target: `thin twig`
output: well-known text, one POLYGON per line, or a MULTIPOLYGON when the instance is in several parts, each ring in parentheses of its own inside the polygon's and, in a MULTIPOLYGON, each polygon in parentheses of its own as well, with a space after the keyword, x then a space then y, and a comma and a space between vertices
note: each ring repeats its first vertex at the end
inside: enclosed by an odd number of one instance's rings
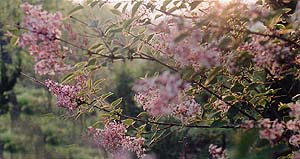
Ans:
MULTIPOLYGON (((113 112, 109 110, 102 108, 98 106, 94 105, 93 107, 99 109, 97 110, 103 111, 109 113, 114 113, 114 114, 124 118, 131 119, 136 120, 134 121, 139 121, 148 124, 152 124, 163 125, 173 127, 173 126, 177 127, 181 127, 198 128, 202 128, 207 129, 211 128, 215 129, 216 128, 230 129, 241 128, 238 126, 229 126, 213 127, 206 125, 192 125, 194 124, 188 125, 184 125, 180 123, 168 122, 160 122, 148 120, 144 120, 139 118, 130 116, 116 112, 113 112)), ((21 71, 21 75, 22 75, 37 83, 38 83, 43 86, 46 87, 44 83, 22 72, 21 71)), ((94 102, 90 102, 92 103, 88 103, 86 104, 93 105, 94 102)))
POLYGON ((22 75, 27 78, 34 82, 39 84, 45 87, 47 86, 42 82, 28 75, 23 72, 21 72, 21 76, 22 75))
POLYGON ((207 129, 212 128, 221 128, 230 129, 239 128, 241 127, 235 126, 225 126, 217 127, 213 127, 206 125, 192 125, 194 124, 188 125, 184 125, 180 123, 168 122, 161 122, 146 120, 135 117, 130 116, 116 112, 112 112, 109 110, 102 108, 98 106, 92 106, 94 107, 101 111, 107 112, 108 113, 112 113, 118 116, 129 119, 132 119, 136 121, 142 122, 148 124, 153 124, 169 126, 180 127, 198 128, 203 128, 207 129))

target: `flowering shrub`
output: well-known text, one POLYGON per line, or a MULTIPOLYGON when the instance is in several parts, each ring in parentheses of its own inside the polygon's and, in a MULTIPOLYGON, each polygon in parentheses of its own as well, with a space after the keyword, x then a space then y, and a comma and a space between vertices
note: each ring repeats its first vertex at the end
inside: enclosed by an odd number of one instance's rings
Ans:
POLYGON ((58 12, 53 14, 43 10, 41 6, 33 6, 27 3, 21 5, 22 12, 26 15, 23 20, 20 26, 26 28, 27 32, 21 35, 19 39, 19 46, 24 48, 29 47, 30 54, 34 56, 37 62, 35 66, 35 70, 38 74, 42 75, 49 74, 53 74, 57 72, 65 70, 67 67, 63 60, 65 55, 66 49, 62 50, 60 47, 58 38, 61 36, 62 18, 62 14, 58 12))
POLYGON ((151 151, 151 147, 159 138, 163 138, 165 129, 180 131, 187 130, 191 128, 206 129, 229 129, 233 131, 233 138, 237 138, 238 134, 245 134, 247 139, 223 140, 224 148, 211 144, 207 150, 212 158, 222 159, 227 158, 268 158, 271 154, 275 158, 283 157, 290 158, 299 158, 300 128, 299 122, 300 112, 300 106, 297 102, 300 94, 299 65, 299 47, 299 5, 297 1, 277 1, 273 3, 261 2, 250 4, 240 1, 233 1, 227 4, 223 4, 218 1, 171 0, 157 1, 123 1, 119 2, 107 1, 91 1, 77 7, 68 14, 66 20, 70 19, 87 28, 93 37, 78 42, 79 36, 69 23, 63 21, 61 13, 49 13, 36 6, 26 3, 21 6, 24 16, 21 26, 24 30, 19 39, 19 46, 27 48, 37 61, 35 71, 41 75, 54 73, 68 70, 69 74, 63 79, 61 84, 48 80, 44 83, 57 98, 59 105, 70 110, 78 115, 91 111, 100 111, 106 119, 102 122, 105 129, 89 128, 88 132, 96 145, 111 153, 114 158, 127 157, 125 152, 133 152, 140 158, 145 157, 144 152, 151 151), (133 87, 136 102, 145 111, 136 116, 130 116, 122 113, 122 109, 119 105, 123 99, 118 99, 110 103, 105 100, 110 94, 99 94, 99 86, 101 80, 87 74, 97 75, 106 64, 119 60, 125 61, 147 60, 164 66, 166 70, 153 77, 149 77, 138 80, 133 87), (86 21, 71 15, 76 11, 85 7, 92 8, 97 6, 101 9, 108 6, 117 19, 103 23, 95 19, 86 21), (64 61, 65 55, 71 52, 75 53, 83 51, 82 58, 74 60, 77 64, 68 68, 64 61), (61 30, 64 22, 64 28, 69 32, 67 37, 62 36, 61 30), (150 138, 145 134, 153 134, 150 138), (92 46, 87 41, 93 41, 92 46))
POLYGON ((281 137, 284 131, 285 126, 283 125, 285 124, 279 123, 276 119, 275 121, 271 121, 267 118, 262 120, 261 119, 259 126, 262 130, 260 130, 259 134, 262 139, 266 139, 270 141, 271 143, 275 141, 281 137))
POLYGON ((172 75, 168 72, 165 72, 161 75, 153 79, 146 79, 138 81, 136 85, 132 88, 138 93, 136 96, 136 100, 143 108, 146 111, 151 115, 155 116, 166 115, 174 115, 180 119, 184 122, 200 113, 200 107, 192 97, 190 97, 183 92, 188 88, 187 84, 183 83, 183 82, 178 75, 172 75))
POLYGON ((143 148, 144 140, 143 138, 139 138, 128 136, 126 134, 127 129, 125 125, 121 123, 118 123, 114 121, 115 122, 110 122, 106 124, 104 129, 103 130, 99 129, 91 128, 88 129, 88 132, 92 137, 95 143, 102 147, 106 150, 110 152, 111 152, 114 157, 115 158, 119 158, 124 155, 127 151, 136 153, 138 157, 143 157, 144 155, 144 150, 143 148))
POLYGON ((219 147, 216 145, 211 144, 209 147, 209 152, 212 156, 213 158, 220 159, 224 159, 228 158, 226 150, 224 150, 220 147, 219 147))
POLYGON ((75 109, 77 106, 77 101, 79 89, 76 86, 64 85, 58 83, 50 80, 46 80, 45 83, 45 84, 49 89, 49 91, 53 93, 57 98, 58 102, 58 106, 59 105, 68 109, 71 111, 75 109))

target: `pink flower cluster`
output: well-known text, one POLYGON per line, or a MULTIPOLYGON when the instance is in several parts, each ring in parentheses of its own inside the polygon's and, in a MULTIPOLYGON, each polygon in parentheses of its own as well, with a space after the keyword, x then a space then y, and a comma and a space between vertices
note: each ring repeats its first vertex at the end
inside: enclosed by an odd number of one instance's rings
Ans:
POLYGON ((289 116, 290 114, 290 117, 294 118, 294 119, 287 121, 286 125, 287 129, 295 133, 291 136, 289 140, 289 143, 294 146, 299 147, 300 143, 300 104, 298 103, 290 103, 289 105, 290 111, 289 116))
POLYGON ((88 134, 92 136, 93 141, 98 145, 102 147, 107 151, 111 153, 114 158, 116 158, 116 156, 119 156, 126 153, 127 152, 132 152, 136 153, 139 158, 143 158, 144 156, 144 151, 145 151, 143 147, 144 143, 144 138, 139 138, 128 136, 126 134, 127 130, 125 125, 121 123, 118 123, 115 121, 111 122, 110 122, 105 125, 104 129, 90 128, 88 130, 88 134))
POLYGON ((259 20, 260 18, 267 17, 270 13, 271 9, 266 7, 267 6, 263 5, 251 4, 252 5, 247 5, 247 9, 243 10, 241 15, 244 19, 245 18, 249 19, 251 23, 252 23, 259 20))
POLYGON ((75 84, 76 82, 76 87, 82 89, 86 88, 87 83, 88 79, 88 76, 83 74, 82 75, 78 75, 74 78, 75 84))
POLYGON ((300 5, 298 2, 297 4, 297 8, 296 6, 295 12, 291 18, 292 23, 293 27, 294 30, 295 28, 295 31, 298 35, 299 33, 299 28, 298 30, 300 23, 300 5))
MULTIPOLYGON (((259 131, 260 137, 260 138, 269 140, 272 144, 279 140, 282 136, 284 132, 288 130, 289 131, 293 133, 293 134, 289 139, 289 143, 295 147, 299 147, 300 143, 300 104, 298 103, 290 103, 289 105, 288 103, 290 110, 290 114, 289 112, 290 117, 295 118, 287 121, 288 122, 280 121, 280 123, 277 119, 273 121, 267 118, 263 119, 258 122, 258 126, 261 130, 259 131)), ((247 129, 255 128, 255 121, 251 120, 249 120, 240 125, 242 126, 240 127, 247 129)))
POLYGON ((292 120, 289 120, 286 124, 287 129, 294 131, 300 131, 300 120, 296 119, 292 120))
POLYGON ((58 105, 60 106, 68 109, 71 111, 73 111, 78 105, 76 101, 78 99, 77 95, 78 96, 79 91, 78 87, 75 86, 65 85, 60 84, 51 80, 47 80, 46 79, 45 84, 48 88, 50 92, 55 93, 53 94, 57 97, 58 105))
POLYGON ((182 123, 187 123, 190 119, 194 119, 195 118, 201 113, 199 109, 200 107, 198 103, 193 99, 186 99, 174 107, 173 108, 173 115, 179 119, 180 119, 182 123))
POLYGON ((201 68, 209 68, 220 65, 220 50, 216 45, 212 43, 208 44, 203 43, 201 44, 203 37, 203 31, 198 29, 192 28, 191 21, 185 22, 181 20, 175 19, 171 19, 169 20, 165 20, 152 28, 154 32, 158 33, 159 37, 159 41, 156 47, 157 50, 161 50, 164 56, 175 59, 176 63, 181 67, 192 66, 197 70, 201 68), (182 41, 176 42, 180 36, 185 36, 183 35, 188 34, 182 41))
POLYGON ((290 103, 289 106, 290 110, 291 109, 289 114, 290 116, 295 118, 296 119, 300 119, 300 104, 298 103, 290 103))
POLYGON ((63 51, 67 49, 61 49, 59 42, 57 39, 61 34, 60 29, 62 25, 62 14, 58 12, 56 13, 49 13, 43 10, 41 6, 35 6, 25 3, 20 6, 25 16, 20 26, 27 30, 27 31, 20 36, 18 45, 24 48, 28 48, 31 55, 35 57, 35 61, 37 61, 35 67, 35 71, 39 74, 43 75, 48 74, 52 75, 58 72, 65 70, 68 67, 63 63, 64 55, 63 51))
POLYGON ((299 151, 295 151, 297 152, 294 152, 291 159, 300 159, 300 152, 299 151))
POLYGON ((188 88, 188 85, 183 82, 178 75, 172 74, 167 71, 157 77, 148 79, 144 79, 140 80, 134 85, 133 90, 137 92, 136 99, 137 103, 141 105, 145 111, 146 111, 151 115, 155 116, 166 115, 173 115, 184 121, 188 120, 189 118, 194 117, 199 114, 200 108, 199 104, 192 98, 186 95, 185 95, 184 91, 188 88))
POLYGON ((69 42, 73 42, 71 43, 77 46, 78 47, 73 47, 71 51, 72 51, 79 48, 86 48, 89 43, 89 41, 86 36, 82 35, 78 33, 74 29, 71 24, 64 24, 63 27, 64 31, 66 32, 68 36, 67 37, 69 38, 67 38, 69 42))
POLYGON ((213 109, 221 111, 221 112, 223 115, 228 112, 228 111, 230 107, 230 106, 225 103, 224 101, 218 99, 212 104, 213 108, 213 109))
POLYGON ((276 75, 280 75, 282 71, 286 71, 288 62, 294 62, 295 58, 294 60, 291 53, 291 48, 287 47, 282 43, 271 43, 273 42, 269 39, 261 36, 252 36, 251 41, 247 42, 243 44, 239 47, 239 50, 244 51, 248 51, 254 56, 253 60, 256 64, 259 67, 268 69, 272 74, 276 75))
POLYGON ((223 147, 219 147, 216 145, 210 144, 209 148, 209 152, 210 154, 213 158, 214 159, 226 159, 228 158, 227 151, 228 150, 221 148, 223 147))
POLYGON ((251 129, 255 127, 255 121, 253 120, 247 120, 243 122, 240 126, 242 128, 247 129, 251 129))
POLYGON ((259 132, 261 140, 262 139, 266 139, 271 143, 273 143, 281 137, 284 131, 285 125, 284 123, 280 122, 277 119, 273 121, 269 120, 271 119, 266 118, 259 121, 259 127, 262 129, 259 132))
POLYGON ((300 135, 298 134, 294 135, 292 135, 289 140, 289 143, 294 146, 298 147, 300 143, 300 135))

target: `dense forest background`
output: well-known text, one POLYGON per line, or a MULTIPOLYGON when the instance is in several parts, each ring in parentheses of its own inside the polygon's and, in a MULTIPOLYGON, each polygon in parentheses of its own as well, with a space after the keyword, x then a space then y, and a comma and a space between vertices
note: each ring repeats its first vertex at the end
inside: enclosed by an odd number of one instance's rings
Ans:
MULTIPOLYGON (((0 86, 0 159, 41 159, 45 158, 50 159, 78 159, 107 158, 105 152, 98 150, 90 144, 86 134, 86 128, 93 124, 101 118, 101 113, 95 112, 80 115, 78 118, 73 114, 63 109, 57 107, 55 98, 41 85, 30 77, 42 81, 50 77, 44 76, 36 76, 32 68, 34 64, 32 57, 26 52, 15 46, 17 39, 10 36, 10 33, 19 31, 16 27, 21 20, 21 15, 19 7, 25 1, 23 0, 1 0, 0 5, 0 86)), ((210 143, 217 143, 225 148, 225 143, 228 143, 228 136, 232 135, 231 130, 215 129, 199 129, 187 128, 182 131, 177 131, 174 129, 164 131, 165 137, 160 139, 153 147, 150 147, 151 153, 156 154, 157 158, 210 158, 207 151, 210 143)), ((137 61, 131 62, 129 61, 111 64, 107 63, 97 77, 110 82, 105 82, 101 85, 102 93, 113 92, 114 94, 107 99, 110 102, 122 97, 123 101, 121 105, 125 114, 136 116, 141 110, 134 101, 134 94, 131 89, 134 81, 139 78, 147 75, 151 76, 164 69, 153 62, 137 61)), ((77 5, 66 0, 25 0, 34 4, 41 4, 47 11, 59 11, 66 14, 77 5)), ((105 23, 105 20, 114 18, 113 14, 104 8, 96 8, 89 10, 84 9, 75 16, 80 17, 88 20, 89 15, 94 15, 98 16, 99 21, 105 23)), ((241 143, 240 150, 243 151, 243 144, 253 140, 250 138, 245 138, 244 134, 235 134, 233 143, 241 143)), ((84 33, 84 28, 78 25, 77 29, 84 33)), ((58 75, 50 79, 61 79, 62 75, 58 75)), ((271 153, 267 149, 264 153, 271 153)), ((77 24, 71 20, 70 23, 77 24)), ((200 103, 202 99, 197 99, 200 103)))

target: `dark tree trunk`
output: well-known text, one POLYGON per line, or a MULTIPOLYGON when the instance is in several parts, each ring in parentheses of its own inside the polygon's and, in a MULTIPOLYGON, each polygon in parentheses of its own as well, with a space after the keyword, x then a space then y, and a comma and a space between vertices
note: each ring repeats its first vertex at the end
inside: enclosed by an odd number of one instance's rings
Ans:
POLYGON ((0 159, 4 159, 4 144, 0 142, 0 159))
POLYGON ((44 136, 42 131, 40 127, 41 126, 35 125, 34 129, 32 130, 36 133, 37 137, 35 141, 35 157, 40 159, 44 159, 46 157, 45 154, 45 136, 44 136))
POLYGON ((48 112, 52 112, 52 96, 50 92, 47 92, 47 110, 48 112))
POLYGON ((9 94, 9 102, 11 103, 12 107, 12 108, 10 112, 12 127, 15 127, 19 118, 21 109, 19 104, 18 103, 15 92, 13 91, 12 90, 9 94))

